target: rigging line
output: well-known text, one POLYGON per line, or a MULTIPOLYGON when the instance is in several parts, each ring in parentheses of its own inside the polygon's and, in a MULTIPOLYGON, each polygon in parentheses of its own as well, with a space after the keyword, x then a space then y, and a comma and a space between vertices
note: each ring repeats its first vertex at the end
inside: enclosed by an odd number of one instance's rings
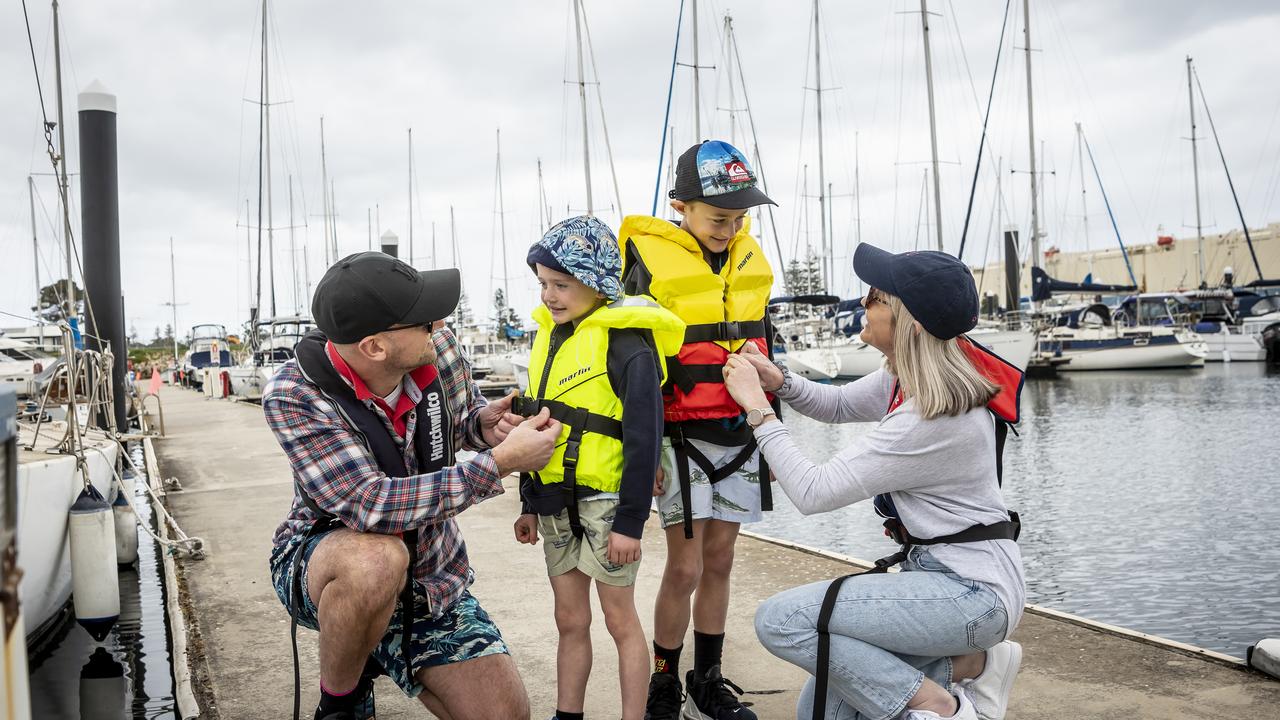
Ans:
POLYGON ((998 74, 1000 55, 1000 50, 1003 46, 1011 4, 1011 0, 1007 0, 1002 24, 995 65, 989 91, 986 111, 984 116, 983 125, 973 176, 957 258, 962 261, 975 198, 983 151, 986 146, 987 132, 998 74))
MULTIPOLYGON (((750 102, 736 37, 730 21, 729 34, 727 41, 727 46, 731 47, 738 68, 739 80, 743 95, 743 101, 751 133, 760 180, 766 191, 768 190, 763 164, 763 159, 759 148, 758 137, 750 102)), ((769 216, 775 247, 779 256, 779 263, 785 267, 785 259, 782 252, 773 205, 767 205, 766 210, 769 216)))
POLYGON ((1226 161, 1224 152, 1219 139, 1197 70, 1193 67, 1193 72, 1207 118, 1217 147, 1232 196, 1255 269, 1258 274, 1258 279, 1264 278, 1243 213, 1226 161))
POLYGON ((47 127, 49 123, 47 112, 43 96, 42 85, 40 79, 38 63, 34 50, 34 42, 31 30, 27 5, 26 0, 22 0, 23 13, 29 45, 37 91, 44 125, 47 127))
MULTIPOLYGON (((801 197, 802 189, 802 170, 805 151, 804 143, 808 101, 808 93, 802 90, 802 98, 799 127, 799 151, 796 156, 796 161, 793 184, 794 189, 792 207, 800 209, 792 214, 792 226, 791 230, 793 258, 799 257, 800 239, 805 200, 801 197)), ((801 89, 806 89, 809 78, 812 43, 812 33, 806 31, 805 66, 801 84, 801 89)), ((812 24, 811 19, 808 25, 812 24)))
POLYGON ((609 165, 615 193, 615 200, 617 204, 616 212, 620 218, 624 216, 620 194, 620 190, 607 125, 601 90, 601 83, 585 9, 582 7, 582 21, 591 65, 601 122, 609 165))
POLYGON ((1085 135, 1081 131, 1081 137, 1092 167, 1109 217, 1124 259, 1132 283, 1136 288, 1138 285, 1130 260, 1122 239, 1106 192, 1104 187, 1090 146, 1085 135))
POLYGON ((663 122, 662 135, 658 157, 659 158, 651 214, 656 216, 659 197, 658 196, 661 184, 663 164, 665 158, 666 144, 668 140, 668 129, 677 63, 681 29, 683 18, 684 0, 681 0, 677 24, 675 44, 673 50, 666 105, 663 122))

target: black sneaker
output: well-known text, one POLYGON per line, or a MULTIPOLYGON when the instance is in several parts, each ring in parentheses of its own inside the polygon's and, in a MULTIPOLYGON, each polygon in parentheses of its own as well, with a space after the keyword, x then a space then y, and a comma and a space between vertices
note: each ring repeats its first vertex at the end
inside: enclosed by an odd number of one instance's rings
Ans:
POLYGON ((671 673, 652 673, 649 687, 644 720, 679 720, 684 695, 678 676, 671 673))
POLYGON ((315 720, 358 720, 355 714, 348 710, 342 710, 332 711, 326 714, 322 714, 321 708, 317 707, 315 715, 315 720))
POLYGON ((702 678, 695 678, 693 669, 686 673, 687 698, 683 708, 683 717, 689 720, 757 720, 757 715, 738 701, 738 697, 744 693, 742 689, 722 676, 719 664, 710 668, 702 678))

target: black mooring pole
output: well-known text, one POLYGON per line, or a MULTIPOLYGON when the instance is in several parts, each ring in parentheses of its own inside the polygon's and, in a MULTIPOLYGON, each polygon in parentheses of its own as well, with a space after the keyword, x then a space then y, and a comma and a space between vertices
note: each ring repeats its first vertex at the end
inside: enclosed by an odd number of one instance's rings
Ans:
MULTIPOLYGON (((95 80, 79 96, 79 137, 82 217, 81 230, 83 269, 86 295, 92 309, 87 312, 91 347, 99 351, 109 348, 114 356, 112 387, 116 428, 126 432, 125 373, 128 359, 124 328, 120 257, 117 157, 117 126, 116 97, 95 80)), ((105 426, 106 417, 98 420, 105 426)))

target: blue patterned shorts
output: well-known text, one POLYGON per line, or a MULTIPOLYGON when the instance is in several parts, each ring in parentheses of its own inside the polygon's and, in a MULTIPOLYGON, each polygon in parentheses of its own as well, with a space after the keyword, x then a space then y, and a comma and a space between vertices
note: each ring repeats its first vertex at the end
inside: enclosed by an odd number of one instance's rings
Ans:
MULTIPOLYGON (((371 654, 379 663, 390 678, 410 697, 417 697, 425 688, 415 679, 416 672, 425 668, 455 663, 495 654, 510 654, 499 630, 479 603, 468 591, 439 617, 434 618, 421 611, 428 607, 428 600, 422 583, 414 580, 415 610, 420 612, 414 619, 411 632, 412 670, 406 667, 402 647, 402 612, 398 601, 385 634, 371 654)), ((291 607, 290 596, 294 571, 302 571, 302 603, 296 614, 298 624, 318 631, 318 611, 310 597, 307 585, 306 566, 314 550, 328 533, 322 533, 306 539, 306 545, 299 554, 295 552, 303 541, 302 536, 296 536, 284 544, 273 549, 270 564, 273 585, 278 597, 287 609, 291 607)))

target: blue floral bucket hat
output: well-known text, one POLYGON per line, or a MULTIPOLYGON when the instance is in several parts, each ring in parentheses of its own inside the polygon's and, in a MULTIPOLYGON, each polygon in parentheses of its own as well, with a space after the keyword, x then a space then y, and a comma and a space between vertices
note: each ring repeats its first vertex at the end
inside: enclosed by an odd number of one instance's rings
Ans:
POLYGON ((584 284, 603 295, 611 302, 622 296, 621 271, 621 256, 616 236, 606 224, 592 216, 577 216, 562 221, 551 228, 530 248, 526 260, 532 270, 536 264, 571 275, 584 284))

